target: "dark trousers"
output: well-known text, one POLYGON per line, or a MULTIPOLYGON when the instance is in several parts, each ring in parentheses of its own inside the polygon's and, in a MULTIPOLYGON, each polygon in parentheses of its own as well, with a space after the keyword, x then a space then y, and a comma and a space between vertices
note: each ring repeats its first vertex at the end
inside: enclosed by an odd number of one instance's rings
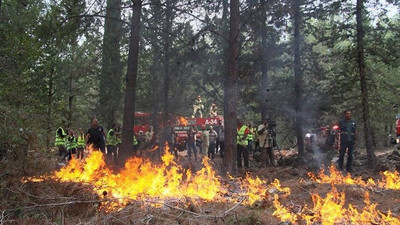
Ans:
POLYGON ((344 158, 346 152, 346 148, 347 150, 348 156, 346 165, 346 169, 349 171, 351 171, 352 167, 353 156, 354 150, 354 141, 342 141, 340 144, 339 160, 338 162, 339 170, 343 170, 344 158))
POLYGON ((77 150, 77 158, 79 159, 83 159, 84 153, 84 147, 78 147, 77 150))
POLYGON ((99 151, 101 151, 104 155, 105 153, 105 144, 103 143, 90 143, 88 144, 92 144, 93 149, 99 151))
POLYGON ((208 158, 209 158, 213 160, 214 160, 215 154, 216 144, 215 142, 211 142, 208 149, 208 158))
POLYGON ((221 158, 225 157, 224 156, 224 141, 219 141, 219 146, 220 148, 219 153, 221 158))
POLYGON ((107 159, 112 161, 112 160, 117 158, 117 146, 113 145, 107 145, 107 153, 106 157, 107 159))
POLYGON ((195 160, 197 160, 197 152, 195 142, 191 143, 189 141, 187 144, 187 147, 189 159, 191 159, 192 153, 194 154, 195 160))
POLYGON ((69 162, 72 158, 72 156, 76 154, 76 148, 71 148, 73 149, 69 149, 68 152, 68 160, 69 162))
POLYGON ((248 140, 248 143, 247 148, 249 153, 253 153, 253 145, 252 147, 253 141, 252 140, 248 140))
POLYGON ((60 162, 64 162, 66 157, 69 155, 69 152, 64 145, 60 145, 62 146, 58 146, 60 161, 60 162))
POLYGON ((216 143, 215 149, 216 149, 215 153, 218 153, 219 151, 219 146, 220 146, 219 142, 219 138, 217 136, 216 143))
POLYGON ((238 168, 241 168, 242 166, 242 155, 244 159, 244 164, 245 168, 248 168, 249 166, 249 153, 246 146, 240 145, 238 143, 237 148, 237 164, 238 168))

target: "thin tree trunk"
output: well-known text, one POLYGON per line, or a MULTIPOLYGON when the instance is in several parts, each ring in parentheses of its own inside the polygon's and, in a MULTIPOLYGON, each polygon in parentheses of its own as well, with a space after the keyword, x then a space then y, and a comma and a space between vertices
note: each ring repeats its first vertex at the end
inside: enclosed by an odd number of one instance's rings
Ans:
POLYGON ((261 108, 261 119, 264 123, 269 116, 268 115, 268 101, 267 97, 268 93, 267 88, 268 90, 268 78, 267 57, 267 38, 266 19, 267 15, 266 14, 266 4, 265 0, 260 0, 260 3, 262 8, 261 13, 262 13, 261 18, 261 34, 260 32, 261 40, 261 55, 260 59, 261 65, 260 64, 261 70, 261 88, 260 92, 262 95, 260 99, 262 101, 260 102, 261 108))
POLYGON ((293 48, 294 60, 294 70, 295 82, 294 86, 295 94, 295 114, 296 112, 295 121, 295 126, 297 141, 297 146, 299 155, 304 155, 304 142, 302 112, 302 74, 301 70, 300 49, 300 27, 301 23, 300 0, 294 0, 294 9, 293 7, 294 12, 293 16, 294 28, 293 48))
POLYGON ((169 107, 169 97, 170 75, 169 67, 170 59, 170 51, 171 41, 170 37, 172 26, 172 13, 171 0, 167 0, 166 3, 166 8, 165 15, 166 13, 164 36, 164 89, 164 97, 163 95, 164 103, 164 124, 166 123, 168 119, 169 107))
POLYGON ((230 0, 230 24, 229 37, 228 60, 228 72, 225 77, 224 96, 224 108, 225 130, 225 145, 226 153, 223 159, 223 172, 228 172, 231 174, 236 174, 236 166, 235 164, 236 160, 237 148, 236 144, 237 124, 237 114, 238 92, 238 66, 239 48, 238 44, 239 28, 239 0, 230 0))
POLYGON ((374 153, 370 122, 369 119, 368 92, 367 75, 366 70, 366 66, 364 54, 364 45, 363 41, 364 35, 363 20, 364 0, 357 0, 356 9, 357 34, 357 60, 359 72, 361 92, 362 98, 362 114, 364 130, 364 135, 367 153, 367 158, 369 166, 374 166, 375 160, 376 162, 376 157, 374 153))
POLYGON ((73 113, 73 97, 74 99, 73 90, 73 79, 74 79, 73 75, 73 71, 70 71, 69 83, 68 94, 69 94, 68 101, 68 113, 67 124, 68 128, 70 128, 72 127, 73 113))
POLYGON ((142 0, 133 0, 132 8, 133 14, 132 16, 131 31, 128 60, 128 65, 126 77, 126 86, 124 104, 123 127, 121 153, 121 158, 122 162, 129 156, 133 155, 133 137, 134 133, 133 129, 134 125, 135 100, 136 88, 136 84, 138 69, 139 47, 141 18, 142 0))
POLYGON ((50 143, 52 132, 52 111, 53 99, 53 95, 54 77, 54 68, 53 68, 50 73, 49 81, 48 86, 49 86, 48 91, 48 99, 47 118, 47 131, 46 146, 50 147, 50 143))

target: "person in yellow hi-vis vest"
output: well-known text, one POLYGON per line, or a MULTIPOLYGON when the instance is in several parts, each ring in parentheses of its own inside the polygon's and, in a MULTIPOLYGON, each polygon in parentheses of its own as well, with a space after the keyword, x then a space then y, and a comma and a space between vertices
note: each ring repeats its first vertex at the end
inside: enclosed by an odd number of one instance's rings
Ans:
POLYGON ((69 153, 68 156, 68 161, 75 157, 76 153, 77 143, 78 141, 75 135, 75 133, 71 128, 68 132, 69 135, 68 136, 66 142, 66 146, 69 153))
POLYGON ((247 136, 248 143, 247 148, 247 149, 249 153, 249 154, 253 154, 253 149, 254 133, 254 129, 251 124, 250 121, 247 126, 248 126, 250 132, 247 136))
POLYGON ((117 157, 117 146, 118 142, 117 135, 117 125, 115 124, 113 124, 111 129, 107 132, 107 143, 106 148, 107 146, 107 152, 106 157, 109 162, 113 162, 117 157))
POLYGON ((242 120, 238 119, 237 122, 237 164, 238 168, 241 168, 242 166, 242 155, 244 159, 244 164, 245 168, 248 168, 249 166, 249 153, 247 148, 248 142, 247 137, 250 132, 249 128, 245 125, 244 124, 242 120))
POLYGON ((55 146, 58 147, 59 152, 60 162, 57 164, 60 166, 65 166, 65 160, 69 153, 65 145, 66 144, 66 140, 67 134, 63 128, 61 127, 59 127, 56 131, 55 142, 55 146))
POLYGON ((86 146, 85 137, 84 133, 81 127, 79 130, 78 136, 77 149, 77 159, 79 159, 83 160, 84 154, 84 150, 86 146))

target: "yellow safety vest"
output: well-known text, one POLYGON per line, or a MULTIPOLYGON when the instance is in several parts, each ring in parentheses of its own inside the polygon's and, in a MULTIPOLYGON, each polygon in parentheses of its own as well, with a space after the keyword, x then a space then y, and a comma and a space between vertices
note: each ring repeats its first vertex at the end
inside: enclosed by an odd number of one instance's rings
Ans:
POLYGON ((60 127, 56 130, 55 145, 56 146, 65 146, 66 136, 67 135, 64 130, 64 129, 60 127), (61 129, 62 133, 63 134, 61 135, 65 137, 62 137, 57 133, 58 129, 61 129))
POLYGON ((117 145, 117 142, 116 135, 113 129, 110 129, 107 134, 107 145, 113 146, 117 145), (112 134, 111 136, 111 132, 114 132, 113 136, 112 134))
POLYGON ((83 135, 79 135, 78 138, 77 147, 81 147, 81 148, 85 147, 85 137, 83 135))
POLYGON ((243 140, 241 139, 244 137, 246 129, 248 128, 247 126, 243 125, 237 133, 237 143, 238 145, 247 146, 248 144, 248 142, 247 138, 243 140))

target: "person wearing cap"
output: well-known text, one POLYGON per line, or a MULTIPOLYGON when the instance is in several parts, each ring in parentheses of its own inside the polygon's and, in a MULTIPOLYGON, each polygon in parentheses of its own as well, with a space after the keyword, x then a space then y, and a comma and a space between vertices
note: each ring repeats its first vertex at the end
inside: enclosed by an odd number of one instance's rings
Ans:
POLYGON ((210 109, 209 113, 210 117, 217 117, 217 108, 216 104, 213 103, 210 108, 210 109))
POLYGON ((192 118, 194 118, 198 112, 200 116, 201 119, 203 115, 202 110, 204 109, 204 105, 202 104, 202 100, 200 94, 195 101, 193 105, 193 111, 192 118))
POLYGON ((201 135, 201 145, 200 154, 203 154, 203 150, 204 152, 208 150, 209 144, 209 133, 206 129, 206 127, 207 126, 203 125, 201 127, 202 132, 201 135))

